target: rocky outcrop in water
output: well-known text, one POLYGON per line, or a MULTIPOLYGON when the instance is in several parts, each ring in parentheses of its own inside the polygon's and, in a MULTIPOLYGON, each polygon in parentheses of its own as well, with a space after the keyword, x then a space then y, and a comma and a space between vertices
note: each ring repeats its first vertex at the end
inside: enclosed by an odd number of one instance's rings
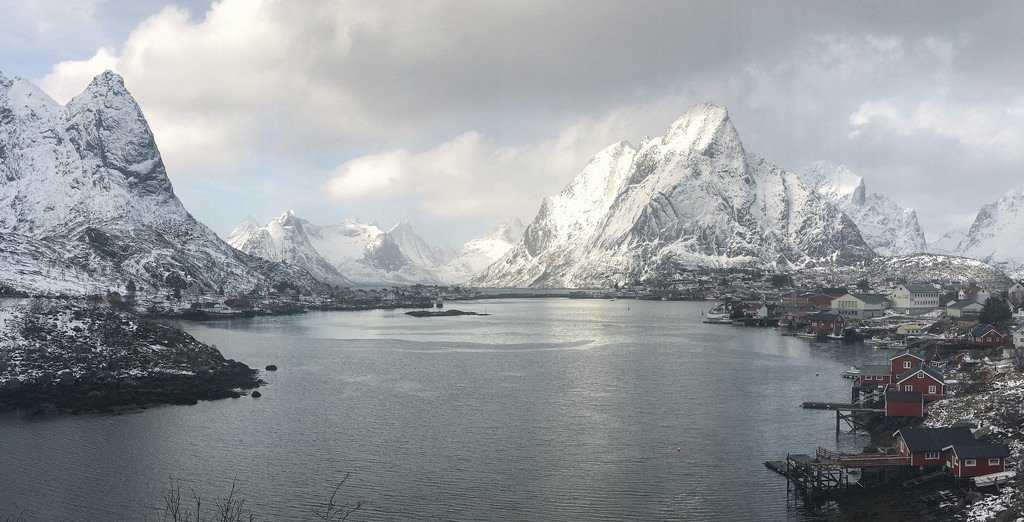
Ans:
POLYGON ((238 390, 255 388, 261 384, 256 371, 239 362, 225 359, 217 349, 202 343, 183 331, 147 320, 99 301, 35 300, 8 301, 0 306, 0 410, 23 409, 35 412, 50 410, 65 412, 106 411, 157 404, 194 404, 198 401, 241 396, 238 390))

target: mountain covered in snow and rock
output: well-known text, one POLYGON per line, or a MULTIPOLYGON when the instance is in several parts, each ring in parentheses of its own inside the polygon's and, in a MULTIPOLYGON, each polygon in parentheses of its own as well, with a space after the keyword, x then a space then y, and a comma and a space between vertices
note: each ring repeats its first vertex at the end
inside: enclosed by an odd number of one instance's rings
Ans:
POLYGON ((959 243, 956 250, 958 254, 978 259, 998 267, 1016 277, 1024 277, 1024 189, 1013 189, 996 201, 981 208, 967 233, 959 243))
POLYGON ((96 77, 82 93, 63 107, 25 79, 0 77, 0 285, 35 293, 82 294, 120 288, 132 280, 142 289, 164 289, 195 284, 239 292, 284 281, 297 285, 318 285, 309 275, 235 251, 186 211, 175 195, 147 121, 120 76, 108 71, 96 77))
POLYGON ((487 237, 471 241, 458 253, 442 247, 431 246, 416 233, 408 222, 404 221, 386 231, 373 224, 364 224, 352 219, 337 225, 319 226, 299 217, 289 210, 262 227, 251 218, 244 219, 228 237, 228 243, 243 252, 269 260, 285 262, 306 270, 322 281, 331 284, 443 284, 464 282, 500 257, 522 237, 523 224, 517 219, 505 221, 487 237))
POLYGON ((536 218, 526 229, 524 240, 474 280, 474 284, 493 286, 577 287, 604 286, 625 281, 671 277, 680 267, 766 267, 795 268, 810 266, 861 263, 875 257, 853 222, 828 199, 802 183, 799 176, 745 151, 725 108, 707 104, 695 106, 670 127, 664 137, 646 139, 635 148, 623 140, 599 153, 559 194, 545 199, 536 218))
POLYGON ((867 194, 863 179, 845 167, 833 165, 823 161, 810 164, 798 172, 800 179, 805 185, 836 205, 856 224, 865 242, 878 254, 884 256, 898 256, 924 252, 928 250, 927 242, 914 210, 901 207, 885 196, 877 193, 867 194))

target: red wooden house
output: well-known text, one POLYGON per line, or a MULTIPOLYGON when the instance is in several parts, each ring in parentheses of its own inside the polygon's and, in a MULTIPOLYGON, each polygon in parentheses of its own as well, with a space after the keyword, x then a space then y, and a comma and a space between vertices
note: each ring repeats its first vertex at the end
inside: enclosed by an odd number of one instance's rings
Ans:
POLYGON ((808 305, 814 308, 822 309, 826 309, 830 308, 832 302, 836 296, 823 293, 819 293, 808 298, 808 305))
POLYGON ((891 376, 895 377, 924 362, 923 358, 908 352, 905 352, 890 358, 890 368, 891 376))
POLYGON ((886 417, 924 417, 924 404, 923 395, 918 392, 906 392, 891 390, 885 391, 885 404, 884 408, 886 417))
POLYGON ((898 391, 909 392, 918 392, 922 394, 925 402, 928 402, 945 398, 945 383, 943 375, 940 371, 927 365, 920 364, 908 370, 905 371, 894 378, 894 382, 892 386, 898 391))
POLYGON ((809 313, 799 317, 800 321, 809 325, 810 330, 820 335, 837 334, 841 335, 845 327, 845 320, 841 315, 828 313, 822 313, 809 313))
POLYGON ((943 452, 950 475, 957 478, 970 478, 1005 471, 1005 459, 1009 454, 1008 448, 1004 444, 988 443, 976 443, 971 444, 967 443, 952 444, 943 448, 943 452))
POLYGON ((894 434, 896 448, 901 456, 911 457, 911 464, 922 472, 930 468, 936 468, 946 465, 942 455, 944 448, 956 445, 978 444, 970 428, 962 427, 946 428, 905 428, 898 431, 894 434))
POLYGON ((1000 346, 1006 343, 1007 339, 998 329, 991 325, 987 324, 977 324, 967 334, 965 339, 975 346, 990 347, 1000 346))

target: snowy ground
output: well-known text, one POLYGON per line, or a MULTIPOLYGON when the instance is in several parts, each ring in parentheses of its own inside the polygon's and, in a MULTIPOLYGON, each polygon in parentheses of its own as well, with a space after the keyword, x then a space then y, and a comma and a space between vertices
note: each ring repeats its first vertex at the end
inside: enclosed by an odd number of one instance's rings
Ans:
POLYGON ((956 376, 966 382, 974 382, 973 387, 951 398, 929 405, 927 426, 949 426, 959 421, 971 421, 978 426, 977 436, 984 437, 1007 444, 1011 454, 1007 461, 1007 470, 1015 470, 1018 474, 1016 482, 1004 488, 997 494, 989 495, 968 508, 968 520, 975 521, 991 520, 1004 511, 1011 510, 1005 516, 1012 514, 1017 521, 1024 521, 1021 515, 1024 504, 1024 429, 1024 375, 1009 366, 998 367, 986 363, 975 371, 956 376))

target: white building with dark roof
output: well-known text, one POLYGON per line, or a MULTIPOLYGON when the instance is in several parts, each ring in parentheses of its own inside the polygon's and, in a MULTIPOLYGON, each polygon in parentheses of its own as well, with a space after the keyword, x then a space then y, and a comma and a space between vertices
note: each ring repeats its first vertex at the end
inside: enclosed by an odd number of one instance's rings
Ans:
POLYGON ((939 307, 940 289, 930 284, 901 284, 889 293, 888 297, 894 310, 900 313, 915 315, 923 314, 939 307))

